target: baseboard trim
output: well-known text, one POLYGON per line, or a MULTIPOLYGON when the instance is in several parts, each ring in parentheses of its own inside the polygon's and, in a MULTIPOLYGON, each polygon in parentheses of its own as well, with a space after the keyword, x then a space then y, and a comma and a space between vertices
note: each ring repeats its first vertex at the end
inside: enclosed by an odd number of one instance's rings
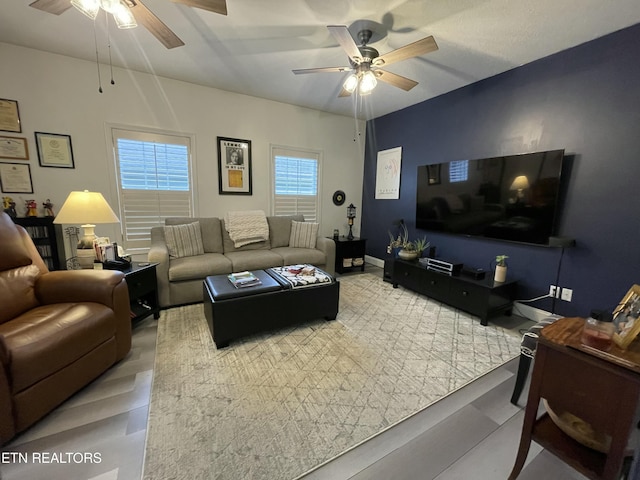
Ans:
POLYGON ((366 255, 365 256, 365 262, 381 268, 384 268, 384 260, 374 257, 366 255))

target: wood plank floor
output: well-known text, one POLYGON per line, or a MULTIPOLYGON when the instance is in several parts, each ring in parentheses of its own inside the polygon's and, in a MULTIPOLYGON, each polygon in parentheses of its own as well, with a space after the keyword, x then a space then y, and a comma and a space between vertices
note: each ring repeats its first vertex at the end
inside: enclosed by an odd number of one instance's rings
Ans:
MULTIPOLYGON (((405 480, 506 479, 515 459, 524 410, 509 403, 518 362, 514 360, 471 383, 428 408, 302 477, 306 480, 405 480)), ((100 480, 138 480, 142 476, 148 406, 155 350, 157 322, 150 316, 134 328, 132 352, 126 359, 70 399, 40 422, 2 448, 2 452, 32 453, 37 452, 100 452, 102 461, 98 464, 51 464, 0 462, 0 479, 5 480, 31 479, 100 480)), ((576 480, 585 478, 533 443, 526 466, 519 480, 576 480)), ((517 331, 528 324, 522 319, 505 317, 501 320, 517 331)), ((367 265, 367 272, 377 271, 381 274, 382 269, 367 265)))

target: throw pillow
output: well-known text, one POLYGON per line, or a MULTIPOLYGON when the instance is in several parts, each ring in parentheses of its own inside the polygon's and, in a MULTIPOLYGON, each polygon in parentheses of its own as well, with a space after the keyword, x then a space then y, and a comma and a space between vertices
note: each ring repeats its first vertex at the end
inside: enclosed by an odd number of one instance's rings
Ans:
POLYGON ((292 221, 291 233, 289 243, 289 247, 308 248, 315 248, 319 225, 318 223, 308 222, 302 222, 292 221))
POLYGON ((187 224, 165 226, 164 229, 165 238, 170 257, 177 258, 204 254, 204 249, 199 221, 187 224))

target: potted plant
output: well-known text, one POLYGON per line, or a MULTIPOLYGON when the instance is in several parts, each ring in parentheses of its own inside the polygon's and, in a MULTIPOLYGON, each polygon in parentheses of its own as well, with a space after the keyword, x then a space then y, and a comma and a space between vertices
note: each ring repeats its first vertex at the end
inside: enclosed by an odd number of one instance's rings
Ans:
POLYGON ((496 255, 496 265, 494 277, 494 281, 499 282, 503 282, 506 280, 507 268, 506 259, 509 258, 507 255, 496 255))
POLYGON ((396 258, 400 250, 404 248, 409 243, 408 236, 408 231, 406 226, 403 222, 401 225, 402 232, 398 234, 395 238, 392 233, 388 230, 389 239, 389 243, 387 247, 387 253, 393 253, 396 258))
POLYGON ((418 253, 418 257, 422 257, 424 251, 428 249, 430 246, 430 242, 428 242, 426 236, 423 237, 423 238, 415 240, 413 243, 418 253))

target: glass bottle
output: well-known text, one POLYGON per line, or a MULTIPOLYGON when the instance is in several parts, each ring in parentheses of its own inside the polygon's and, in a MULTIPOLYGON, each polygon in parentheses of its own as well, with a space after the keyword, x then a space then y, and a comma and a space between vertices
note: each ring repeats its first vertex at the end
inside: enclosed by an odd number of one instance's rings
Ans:
POLYGON ((592 311, 590 317, 585 322, 581 339, 582 344, 604 351, 609 351, 613 344, 613 338, 615 327, 612 321, 612 314, 609 312, 592 311))

